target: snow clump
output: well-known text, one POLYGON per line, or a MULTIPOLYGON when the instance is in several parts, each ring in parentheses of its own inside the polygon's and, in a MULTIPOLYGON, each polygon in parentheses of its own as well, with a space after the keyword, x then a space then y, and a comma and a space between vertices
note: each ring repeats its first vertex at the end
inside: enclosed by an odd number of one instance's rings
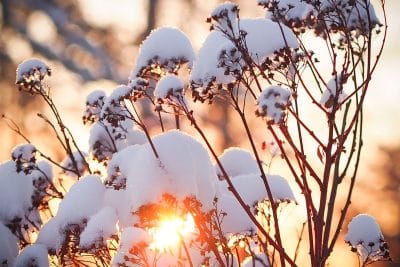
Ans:
POLYGON ((257 116, 266 117, 267 121, 270 123, 280 124, 285 120, 286 116, 286 110, 290 103, 291 92, 288 90, 280 86, 270 86, 264 89, 258 98, 257 101, 258 108, 256 112, 257 116))
POLYGON ((150 143, 143 144, 138 150, 134 151, 134 155, 121 158, 130 163, 129 169, 126 174, 127 178, 127 189, 131 197, 131 207, 133 211, 148 203, 157 203, 162 199, 163 195, 168 194, 174 196, 179 201, 183 200, 188 197, 194 197, 202 203, 205 210, 211 209, 213 204, 213 200, 216 194, 216 184, 217 178, 208 154, 205 147, 192 137, 180 131, 173 130, 157 136, 151 140, 157 153, 157 158, 150 143))
POLYGON ((16 236, 12 234, 12 233, 1 221, 0 223, 0 263, 5 264, 5 266, 13 266, 13 263, 17 255, 19 250, 16 236))
POLYGON ((15 267, 23 267, 30 266, 45 267, 49 266, 48 253, 46 247, 42 245, 38 244, 34 244, 26 247, 23 250, 18 256, 15 261, 14 266, 15 267))
POLYGON ((212 11, 210 20, 211 20, 214 29, 220 31, 229 36, 233 38, 238 37, 239 32, 238 23, 238 14, 239 10, 238 5, 231 2, 226 2, 219 5, 212 11))
MULTIPOLYGON (((219 160, 229 177, 232 177, 245 174, 258 173, 260 172, 257 162, 253 156, 250 152, 244 149, 237 147, 232 147, 227 149, 219 156, 219 160)), ((218 164, 215 164, 216 173, 221 180, 224 179, 222 172, 218 164)))
POLYGON ((384 238, 380 228, 374 217, 366 214, 359 214, 352 219, 349 224, 347 233, 344 238, 345 242, 349 244, 354 252, 358 254, 362 263, 368 263, 380 260, 390 260, 388 244, 384 240, 384 238))
POLYGON ((40 59, 33 58, 24 61, 17 66, 16 75, 16 83, 21 91, 23 89, 33 93, 36 89, 40 89, 39 83, 43 80, 46 75, 51 75, 51 70, 49 66, 40 59))
POLYGON ((160 79, 154 91, 154 96, 158 99, 163 99, 168 97, 173 96, 177 97, 179 95, 183 95, 183 82, 175 75, 171 74, 167 74, 167 75, 160 79))
POLYGON ((161 27, 151 32, 149 36, 145 39, 141 45, 135 67, 131 75, 131 80, 137 77, 142 77, 149 71, 149 67, 154 66, 158 66, 171 72, 175 72, 178 66, 187 63, 190 69, 192 65, 195 55, 190 41, 186 35, 179 29, 170 27, 161 27))

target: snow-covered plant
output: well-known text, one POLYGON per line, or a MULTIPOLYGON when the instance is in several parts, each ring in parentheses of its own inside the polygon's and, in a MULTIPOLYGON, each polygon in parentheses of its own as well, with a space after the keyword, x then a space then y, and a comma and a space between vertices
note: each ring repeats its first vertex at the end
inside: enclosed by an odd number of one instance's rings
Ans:
MULTIPOLYGON (((90 129, 89 148, 86 152, 79 148, 69 128, 65 125, 51 96, 51 89, 44 80, 52 73, 44 61, 37 59, 26 60, 18 67, 16 82, 20 90, 42 98, 50 108, 52 117, 38 114, 50 127, 65 154, 65 160, 59 163, 34 146, 11 119, 5 117, 11 128, 28 142, 12 151, 12 160, 0 164, 0 263, 22 266, 70 265, 131 266, 326 266, 346 220, 357 175, 362 144, 363 103, 386 40, 386 16, 383 38, 374 37, 382 26, 369 0, 303 0, 257 0, 266 10, 266 18, 241 18, 239 5, 227 2, 216 7, 207 20, 210 25, 210 31, 199 51, 195 52, 188 37, 179 29, 168 27, 156 28, 141 44, 138 57, 127 84, 119 85, 108 95, 100 89, 87 95, 82 120, 90 129), (235 127, 244 131, 239 139, 248 147, 231 147, 219 154, 208 129, 200 116, 199 107, 207 108, 218 103, 227 105, 238 122, 235 127), (284 218, 295 209, 298 215, 290 214, 300 236, 287 237, 284 218), (287 170, 281 173, 270 173, 273 158, 286 164, 287 170), (338 206, 337 195, 339 189, 347 195, 341 214, 334 213, 338 206), (154 113, 151 120, 140 109, 142 103, 152 106, 154 113), (321 52, 309 49, 309 38, 322 44, 321 52), (308 255, 308 262, 298 263, 298 254, 308 255), (97 171, 92 163, 104 164, 106 171, 97 171), (305 115, 305 109, 311 109, 315 117, 305 115), (381 46, 375 51, 371 42, 379 42, 381 46), (270 141, 259 140, 260 133, 268 137, 270 141), (325 125, 322 130, 315 125, 316 120, 325 125), (271 156, 266 156, 267 146, 271 156)), ((362 266, 381 260, 390 260, 388 246, 374 218, 368 215, 358 215, 350 222, 345 240, 358 255, 362 266)), ((379 5, 385 15, 384 1, 379 5)))

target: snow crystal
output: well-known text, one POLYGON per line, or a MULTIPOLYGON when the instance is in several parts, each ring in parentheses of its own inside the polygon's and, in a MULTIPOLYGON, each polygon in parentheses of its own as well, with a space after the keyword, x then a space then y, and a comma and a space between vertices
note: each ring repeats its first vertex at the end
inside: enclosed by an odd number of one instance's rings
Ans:
POLYGON ((48 253, 46 247, 42 245, 38 244, 34 244, 26 247, 24 249, 15 260, 14 267, 24 267, 28 266, 47 267, 49 266, 48 253))
POLYGON ((117 218, 116 212, 113 208, 109 207, 105 207, 95 214, 96 215, 91 216, 84 230, 80 236, 80 246, 86 248, 90 248, 91 246, 95 246, 104 244, 109 237, 116 232, 116 228, 117 218))
MULTIPOLYGON (((232 177, 244 174, 259 173, 260 170, 256 161, 252 154, 248 151, 244 149, 236 147, 232 147, 225 150, 222 155, 219 156, 219 160, 222 165, 227 173, 229 177, 232 177)), ((217 164, 215 164, 215 168, 218 176, 223 179, 221 170, 217 164)))
POLYGON ((26 213, 31 206, 31 197, 33 192, 33 188, 32 181, 31 177, 21 172, 17 174, 15 163, 12 161, 6 161, 0 165, 0 221, 7 222, 12 220, 15 218, 23 218, 26 213))
POLYGON ((167 75, 160 79, 154 91, 154 95, 156 98, 163 99, 172 96, 182 95, 183 93, 183 82, 175 75, 171 74, 167 74, 167 75))
POLYGON ((0 224, 0 263, 5 263, 5 266, 13 266, 14 259, 15 259, 18 254, 18 250, 19 250, 17 243, 17 239, 6 226, 5 227, 1 221, 0 224))
POLYGON ((279 86, 270 86, 264 89, 258 98, 257 101, 258 106, 257 115, 268 118, 266 119, 277 124, 282 122, 285 118, 286 114, 285 111, 286 107, 290 104, 290 100, 291 92, 288 90, 279 86))
POLYGON ((135 151, 133 157, 127 157, 126 160, 131 163, 127 178, 127 189, 132 197, 132 208, 135 209, 147 203, 157 203, 165 193, 175 196, 178 200, 182 200, 187 197, 194 196, 203 204, 204 209, 210 209, 216 192, 215 185, 217 178, 209 157, 207 152, 201 144, 190 136, 179 131, 173 130, 154 137, 152 140, 159 157, 157 160, 149 143, 145 143, 138 151, 135 151))
POLYGON ((42 78, 46 75, 50 75, 51 71, 50 72, 50 67, 41 60, 39 59, 34 58, 26 60, 19 64, 16 71, 16 83, 23 83, 25 79, 33 73, 31 72, 38 72, 40 77, 42 78))
POLYGON ((83 219, 87 219, 94 214, 101 208, 103 201, 104 196, 105 188, 101 181, 99 177, 93 175, 89 175, 81 179, 73 185, 60 204, 59 209, 56 216, 62 224, 66 226, 71 223, 80 223, 83 219))
POLYGON ((326 89, 323 93, 320 100, 320 104, 322 104, 326 109, 330 110, 332 107, 334 103, 335 98, 338 97, 338 103, 341 104, 344 100, 346 98, 346 94, 343 91, 343 85, 346 81, 343 79, 343 75, 339 75, 334 77, 327 83, 327 87, 326 89))
POLYGON ((174 70, 177 65, 187 63, 190 68, 195 56, 191 43, 187 36, 183 32, 176 28, 168 27, 163 27, 152 31, 148 37, 143 42, 140 47, 139 54, 136 62, 136 66, 131 75, 131 80, 141 75, 144 70, 152 64, 160 65, 169 69, 174 70))

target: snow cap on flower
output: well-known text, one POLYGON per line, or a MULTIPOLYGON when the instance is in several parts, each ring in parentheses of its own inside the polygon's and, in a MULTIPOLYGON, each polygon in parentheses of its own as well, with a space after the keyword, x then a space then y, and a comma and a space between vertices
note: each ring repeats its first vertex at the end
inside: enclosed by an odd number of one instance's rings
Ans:
POLYGON ((34 93, 42 89, 40 84, 46 75, 51 76, 51 70, 49 66, 40 59, 33 58, 24 61, 20 63, 16 71, 16 83, 18 86, 19 90, 24 90, 29 92, 34 93))
POLYGON ((156 66, 167 69, 167 71, 174 72, 178 66, 187 63, 190 68, 195 57, 195 55, 191 43, 187 36, 179 29, 171 27, 162 27, 152 31, 148 37, 143 42, 140 47, 139 54, 136 62, 136 66, 131 75, 131 79, 135 77, 140 77, 150 71, 152 67, 156 66))
POLYGON ((350 222, 348 226, 348 230, 344 238, 345 242, 349 244, 352 248, 352 251, 356 252, 359 256, 362 263, 368 263, 380 260, 390 260, 388 244, 384 240, 384 238, 380 228, 374 217, 366 214, 359 214, 353 218, 350 222))
POLYGON ((286 108, 290 105, 290 101, 291 93, 290 91, 280 86, 270 86, 264 89, 258 98, 257 101, 258 108, 256 112, 257 116, 266 117, 267 121, 271 123, 277 124, 281 123, 285 120, 286 116, 286 108))

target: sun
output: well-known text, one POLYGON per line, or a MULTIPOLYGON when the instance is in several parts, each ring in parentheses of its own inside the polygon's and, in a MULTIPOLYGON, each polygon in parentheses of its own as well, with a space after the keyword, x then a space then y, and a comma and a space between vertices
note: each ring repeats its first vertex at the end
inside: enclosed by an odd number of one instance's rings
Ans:
POLYGON ((189 235, 195 231, 195 224, 192 215, 188 213, 184 218, 177 216, 169 216, 161 219, 159 223, 156 227, 150 229, 149 233, 152 239, 149 248, 160 251, 164 251, 175 246, 180 244, 183 238, 189 235))

